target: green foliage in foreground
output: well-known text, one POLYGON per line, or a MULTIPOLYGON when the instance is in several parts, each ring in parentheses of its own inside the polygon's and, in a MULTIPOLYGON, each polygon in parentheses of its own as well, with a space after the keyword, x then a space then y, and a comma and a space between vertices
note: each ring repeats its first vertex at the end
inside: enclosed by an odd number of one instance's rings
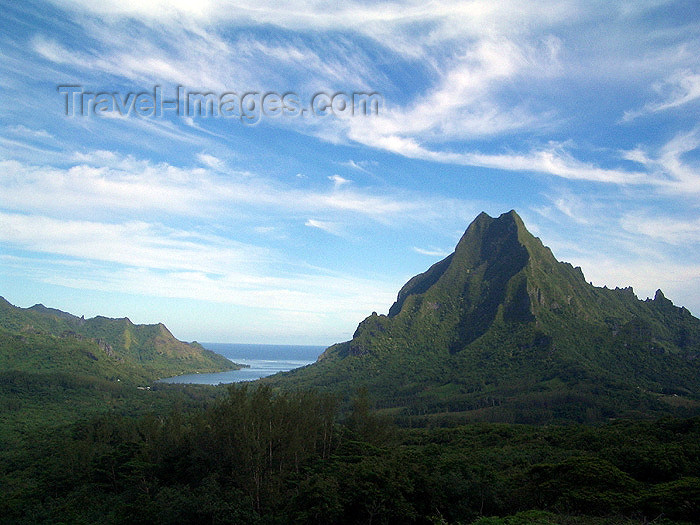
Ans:
POLYGON ((222 389, 206 385, 190 385, 186 388, 158 383, 150 387, 138 387, 132 384, 101 379, 90 376, 60 372, 52 373, 34 373, 18 371, 0 371, 0 450, 9 451, 20 449, 39 434, 72 424, 79 420, 105 414, 117 414, 123 416, 133 416, 152 412, 164 413, 176 406, 188 409, 200 408, 223 394, 222 389))
POLYGON ((207 406, 174 409, 167 416, 157 412, 136 417, 110 413, 36 436, 21 447, 0 454, 1 523, 364 523, 475 523, 479 525, 645 523, 679 523, 700 521, 700 419, 661 419, 654 421, 619 421, 597 427, 577 425, 544 427, 482 423, 443 429, 399 429, 374 413, 362 393, 353 403, 353 410, 340 421, 335 398, 308 392, 274 393, 266 387, 231 386, 226 396, 207 406))

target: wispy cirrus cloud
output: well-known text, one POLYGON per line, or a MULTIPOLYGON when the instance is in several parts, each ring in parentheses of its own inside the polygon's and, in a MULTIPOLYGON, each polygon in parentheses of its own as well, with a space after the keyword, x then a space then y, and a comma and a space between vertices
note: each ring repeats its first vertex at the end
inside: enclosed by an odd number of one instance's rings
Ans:
POLYGON ((700 219, 685 219, 673 218, 665 215, 653 216, 637 213, 628 213, 621 220, 621 226, 627 231, 631 233, 648 237, 671 245, 682 246, 695 245, 700 243, 700 219))
POLYGON ((251 265, 258 264, 267 257, 266 250, 225 238, 174 229, 160 225, 143 222, 112 223, 82 220, 66 220, 44 216, 0 212, 0 241, 29 250, 129 266, 163 270, 194 271, 210 274, 224 274, 226 269, 252 261, 251 265))
POLYGON ((645 115, 669 110, 678 108, 694 102, 700 99, 700 72, 685 69, 687 70, 678 71, 662 82, 657 83, 654 87, 657 92, 664 97, 662 100, 647 103, 641 109, 625 111, 622 121, 629 122, 645 115))
POLYGON ((197 160, 207 167, 216 170, 221 170, 225 168, 225 162, 221 159, 217 158, 216 156, 204 153, 197 154, 197 160))
POLYGON ((149 38, 138 25, 130 32, 108 32, 96 24, 88 23, 86 29, 95 31, 92 35, 100 49, 94 47, 89 50, 74 50, 52 38, 37 34, 30 41, 31 48, 40 56, 53 63, 83 72, 88 72, 120 78, 143 84, 163 83, 187 85, 196 88, 223 90, 235 79, 250 79, 245 66, 237 61, 229 61, 230 46, 212 33, 192 32, 180 27, 164 28, 158 38, 149 38), (168 40, 181 43, 174 46, 165 45, 168 40))
POLYGON ((341 225, 335 222, 313 219, 309 219, 305 222, 305 226, 313 228, 319 229, 327 233, 338 236, 344 236, 345 232, 341 225))
POLYGON ((452 252, 448 251, 434 248, 426 249, 417 247, 413 247, 413 251, 419 254, 428 256, 433 257, 445 257, 447 256, 452 252))
MULTIPOLYGON (((135 18, 154 26, 169 26, 176 25, 206 27, 229 24, 243 26, 262 24, 303 32, 336 31, 358 33, 396 51, 413 55, 424 55, 427 50, 458 39, 505 33, 516 34, 526 33, 533 25, 553 26, 577 16, 582 19, 594 17, 582 2, 527 2, 520 0, 507 0, 496 5, 486 0, 447 0, 428 5, 416 0, 400 0, 371 4, 357 0, 346 2, 331 10, 322 0, 286 2, 283 6, 271 0, 257 1, 208 0, 195 3, 187 2, 122 2, 110 0, 96 3, 85 0, 53 0, 54 4, 81 14, 87 13, 109 19, 135 18)), ((592 12, 600 17, 620 11, 616 6, 592 12)))
MULTIPOLYGON (((279 88, 281 78, 295 78, 303 91, 337 88, 396 90, 386 74, 371 66, 373 59, 341 34, 358 33, 383 45, 388 59, 410 62, 419 55, 435 66, 420 73, 429 76, 425 89, 413 92, 410 99, 387 107, 380 116, 372 119, 370 137, 378 137, 378 147, 396 138, 441 141, 498 135, 545 124, 551 113, 532 110, 527 102, 513 104, 500 97, 502 83, 558 74, 561 69, 558 56, 561 45, 555 36, 520 39, 525 19, 538 18, 546 25, 560 23, 579 8, 550 6, 547 17, 542 17, 541 10, 519 1, 517 21, 507 8, 495 9, 488 2, 474 1, 468 5, 450 1, 428 8, 414 1, 396 2, 370 7, 355 1, 331 13, 319 3, 304 3, 303 8, 289 9, 268 3, 249 5, 237 3, 234 9, 224 9, 221 3, 207 2, 196 9, 182 3, 160 8, 156 4, 122 5, 71 1, 56 3, 85 17, 89 14, 108 15, 108 22, 129 17, 138 21, 135 28, 126 33, 118 23, 109 24, 109 32, 95 22, 86 24, 87 32, 101 50, 97 52, 70 50, 67 45, 37 34, 30 43, 37 54, 50 61, 82 70, 109 74, 136 82, 164 82, 221 91, 235 87, 243 89, 279 88), (271 39, 244 29, 258 23, 267 23, 301 32, 305 37, 271 39), (309 46, 318 32, 341 32, 320 50, 309 46), (223 38, 219 32, 230 25, 238 26, 243 35, 233 40, 223 38), (307 30, 310 19, 314 19, 313 31, 307 30)), ((363 130, 350 126, 340 136, 362 142, 363 130)), ((333 132, 327 128, 319 134, 332 140, 333 132)))
POLYGON ((74 43, 63 43, 39 33, 30 38, 29 45, 37 55, 55 64, 88 74, 111 77, 145 85, 162 84, 187 86, 188 89, 213 92, 282 90, 291 89, 288 79, 294 79, 297 91, 312 92, 326 88, 352 85, 356 89, 371 89, 369 79, 378 75, 370 60, 356 47, 340 39, 329 42, 322 48, 311 47, 313 40, 296 38, 290 41, 266 38, 261 34, 243 31, 234 39, 224 38, 216 27, 172 20, 153 27, 144 26, 143 19, 132 18, 136 23, 126 32, 121 24, 106 25, 86 19, 85 24, 86 35, 96 43, 90 50, 73 49, 74 43))
POLYGON ((368 167, 376 166, 376 161, 355 161, 351 159, 347 161, 340 164, 352 169, 360 171, 367 174, 372 175, 372 173, 368 167))
POLYGON ((334 186, 329 189, 314 187, 298 188, 274 179, 224 167, 219 159, 210 155, 197 154, 198 161, 206 166, 177 166, 164 162, 157 162, 105 150, 69 153, 64 160, 71 163, 66 167, 35 165, 12 160, 0 161, 0 183, 8 190, 0 195, 0 207, 26 212, 59 214, 63 216, 90 217, 129 211, 156 212, 167 216, 212 217, 222 213, 230 213, 233 206, 251 211, 256 210, 267 218, 272 213, 283 217, 300 213, 319 213, 348 214, 387 224, 398 219, 421 222, 429 222, 447 214, 467 214, 468 204, 456 199, 429 199, 406 192, 397 191, 393 194, 385 188, 379 191, 371 188, 349 187, 348 180, 336 175, 329 177, 334 186))
POLYGON ((435 85, 404 106, 395 106, 384 109, 380 115, 370 120, 349 120, 349 138, 365 143, 362 136, 370 129, 370 138, 411 137, 422 140, 443 141, 467 138, 471 139, 512 132, 521 129, 542 126, 552 116, 547 114, 541 115, 531 111, 527 106, 501 100, 498 96, 502 83, 533 75, 541 76, 545 70, 556 69, 556 49, 546 44, 539 49, 527 46, 505 39, 484 39, 465 46, 463 50, 446 61, 435 85))
MULTIPOLYGON (((162 5, 158 2, 141 4, 58 0, 54 3, 83 17, 107 16, 108 30, 97 24, 87 24, 89 34, 101 47, 100 55, 76 51, 40 35, 31 40, 35 51, 48 60, 120 76, 135 81, 154 80, 220 89, 241 84, 256 87, 274 84, 281 78, 305 78, 304 87, 337 85, 394 89, 386 74, 373 67, 367 54, 340 35, 359 34, 383 46, 382 54, 408 65, 420 56, 424 68, 420 75, 422 88, 408 91, 408 99, 388 103, 379 116, 320 126, 318 122, 293 123, 292 129, 300 129, 332 142, 351 141, 411 158, 461 165, 549 174, 567 179, 626 184, 649 183, 650 174, 602 167, 577 159, 560 148, 513 147, 508 153, 492 153, 475 145, 475 141, 556 127, 561 116, 555 108, 541 105, 537 96, 512 95, 514 85, 530 86, 571 75, 571 52, 557 32, 573 21, 607 20, 612 24, 637 24, 632 28, 642 34, 647 7, 598 6, 595 10, 583 2, 553 3, 506 2, 498 6, 478 0, 467 3, 447 0, 427 8, 420 1, 397 1, 370 7, 361 2, 351 2, 331 13, 318 2, 304 2, 296 8, 281 8, 272 2, 240 3, 230 10, 226 2, 181 3, 162 5), (247 30, 261 23, 297 32, 295 36, 270 38, 247 30), (309 43, 321 32, 339 36, 323 51, 309 43), (134 32, 123 34, 117 21, 127 18, 139 21, 134 32), (234 39, 222 37, 224 28, 236 27, 240 35, 234 39), (456 140, 468 142, 455 149, 442 146, 456 140)), ((660 111, 690 102, 698 96, 697 73, 683 69, 660 84, 672 92, 667 100, 644 107, 644 111, 660 111)))
POLYGON ((395 136, 374 137, 361 139, 363 143, 380 147, 410 158, 428 160, 437 162, 496 169, 506 171, 539 173, 559 177, 564 179, 616 184, 640 184, 655 185, 661 182, 652 172, 635 170, 602 168, 591 162, 584 162, 575 158, 562 145, 552 144, 544 148, 538 148, 522 153, 498 153, 458 152, 428 149, 421 145, 414 139, 395 136))
POLYGON ((335 174, 333 175, 328 177, 328 179, 332 181, 335 187, 337 188, 350 183, 351 181, 339 175, 335 174))
POLYGON ((632 150, 622 152, 623 157, 645 167, 649 172, 654 174, 655 184, 663 191, 668 194, 685 195, 691 196, 700 193, 700 163, 687 158, 691 154, 700 150, 700 128, 697 127, 687 132, 681 132, 677 134, 660 147, 654 148, 646 148, 638 147, 632 150))
POLYGON ((6 130, 14 134, 21 136, 38 139, 52 139, 55 137, 53 135, 45 130, 41 129, 32 129, 27 127, 23 125, 17 125, 13 126, 7 126, 6 130))
MULTIPOLYGON (((0 213, 0 243, 36 253, 69 258, 84 262, 69 270, 67 264, 61 273, 45 272, 42 279, 46 282, 76 288, 141 294, 146 290, 153 295, 161 297, 175 297, 234 304, 250 307, 263 307, 298 312, 330 313, 351 310, 358 313, 379 301, 390 302, 389 285, 380 281, 364 280, 308 266, 301 261, 290 261, 289 256, 263 247, 234 241, 227 238, 141 222, 119 224, 90 221, 63 220, 43 216, 0 213), (288 269, 283 276, 271 276, 268 267, 281 265, 288 269)), ((36 257, 4 260, 9 266, 35 264, 42 259, 36 257)), ((55 267, 58 262, 52 261, 49 266, 55 267)))

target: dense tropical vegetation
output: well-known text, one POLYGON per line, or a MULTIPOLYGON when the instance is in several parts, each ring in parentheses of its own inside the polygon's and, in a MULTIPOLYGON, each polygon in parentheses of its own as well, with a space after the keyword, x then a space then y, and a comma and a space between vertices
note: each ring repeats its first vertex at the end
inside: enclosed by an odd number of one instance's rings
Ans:
POLYGON ((138 416, 104 414, 49 431, 33 433, 21 447, 1 451, 0 479, 3 489, 0 517, 1 523, 385 523, 582 523, 679 523, 700 521, 700 419, 664 419, 640 421, 618 421, 599 426, 535 426, 481 423, 451 428, 401 429, 372 411, 365 393, 358 394, 349 413, 339 414, 337 400, 330 395, 305 392, 273 393, 269 387, 232 386, 221 398, 187 408, 183 405, 138 416))

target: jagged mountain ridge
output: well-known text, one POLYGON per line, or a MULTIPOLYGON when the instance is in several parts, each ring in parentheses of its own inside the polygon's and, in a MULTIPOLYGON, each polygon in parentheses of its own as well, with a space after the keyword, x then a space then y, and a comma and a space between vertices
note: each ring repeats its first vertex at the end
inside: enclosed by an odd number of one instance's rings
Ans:
POLYGON ((9 370, 78 372, 110 379, 152 380, 163 377, 191 372, 208 372, 238 368, 227 359, 204 348, 197 343, 187 343, 177 340, 163 323, 148 325, 136 325, 127 318, 114 319, 100 316, 89 319, 38 304, 26 309, 15 307, 0 296, 0 359, 4 370, 9 370))
POLYGON ((675 307, 659 290, 653 300, 639 301, 631 288, 610 290, 587 283, 581 269, 557 260, 549 249, 530 233, 514 210, 494 219, 483 212, 471 223, 452 254, 405 283, 387 316, 374 313, 360 323, 351 341, 330 346, 315 365, 271 380, 282 385, 292 384, 347 391, 359 384, 367 385, 381 406, 408 415, 449 411, 471 417, 538 422, 553 419, 595 420, 607 417, 697 409, 699 391, 700 321, 683 308, 675 307))

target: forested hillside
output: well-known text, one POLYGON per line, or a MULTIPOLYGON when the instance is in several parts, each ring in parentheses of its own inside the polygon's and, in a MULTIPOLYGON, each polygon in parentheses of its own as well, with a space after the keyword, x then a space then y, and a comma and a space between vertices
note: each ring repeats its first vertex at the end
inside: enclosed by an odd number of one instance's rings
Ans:
POLYGON ((687 310, 673 305, 659 289, 654 299, 639 300, 631 289, 596 287, 586 281, 582 269, 557 261, 551 251, 528 232, 519 216, 513 211, 494 218, 481 213, 465 232, 453 253, 406 283, 386 316, 374 313, 361 322, 351 340, 329 347, 316 364, 269 379, 269 383, 284 388, 317 387, 347 395, 362 384, 376 396, 378 406, 408 424, 422 424, 438 419, 540 423, 555 421, 595 422, 617 417, 638 417, 664 415, 688 416, 700 414, 700 321, 687 310))
POLYGON ((176 339, 163 324, 147 325, 135 325, 128 318, 114 319, 99 316, 91 319, 80 318, 68 313, 38 305, 25 309, 15 307, 0 296, 0 366, 3 371, 46 372, 64 372, 94 376, 102 379, 148 383, 158 378, 193 372, 208 372, 235 369, 236 365, 229 360, 204 348, 197 343, 184 343, 176 339))

